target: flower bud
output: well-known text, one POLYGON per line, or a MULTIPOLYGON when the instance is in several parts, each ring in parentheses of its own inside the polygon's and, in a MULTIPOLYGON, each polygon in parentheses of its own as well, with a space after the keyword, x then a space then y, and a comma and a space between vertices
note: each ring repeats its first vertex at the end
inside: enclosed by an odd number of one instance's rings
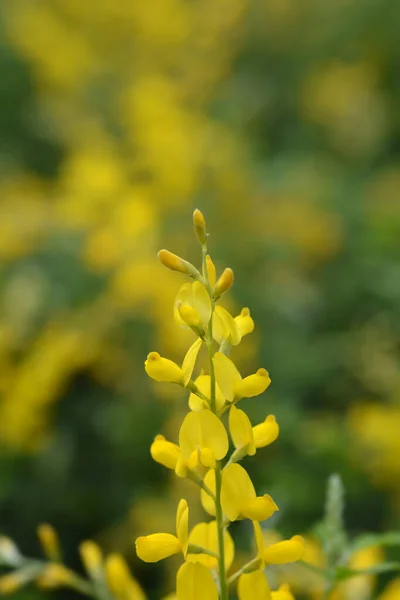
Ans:
POLYGON ((196 279, 201 279, 201 276, 197 269, 190 263, 186 261, 180 257, 165 249, 163 249, 158 252, 158 257, 162 264, 168 268, 174 271, 180 272, 196 279))
POLYGON ((9 538, 5 536, 0 536, 0 561, 4 564, 15 567, 21 564, 23 558, 18 548, 14 542, 9 538))
POLYGON ((60 550, 60 546, 57 533, 53 527, 49 524, 44 523, 44 524, 39 525, 37 531, 40 542, 46 556, 50 560, 56 562, 60 560, 61 554, 60 550))
POLYGON ((81 543, 79 548, 82 561, 88 573, 93 579, 97 579, 102 572, 103 566, 103 559, 101 550, 95 542, 89 540, 81 543))
POLYGON ((213 295, 216 300, 225 292, 230 289, 234 281, 234 277, 232 269, 226 268, 218 280, 214 287, 213 291, 213 295))
POLYGON ((203 273, 204 278, 207 279, 212 287, 215 285, 216 281, 216 269, 214 264, 210 256, 208 254, 206 257, 206 273, 203 273))
POLYGON ((202 213, 199 209, 196 209, 193 214, 194 231, 201 245, 205 245, 207 240, 206 224, 204 217, 202 213))

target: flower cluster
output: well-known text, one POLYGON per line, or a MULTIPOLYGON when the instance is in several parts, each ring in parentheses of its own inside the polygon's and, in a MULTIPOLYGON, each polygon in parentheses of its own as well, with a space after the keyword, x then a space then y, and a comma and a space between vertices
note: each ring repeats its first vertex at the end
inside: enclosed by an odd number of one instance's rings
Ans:
POLYGON ((175 383, 189 391, 189 411, 180 426, 178 444, 160 435, 156 436, 151 446, 151 454, 154 460, 169 469, 175 470, 177 477, 190 479, 199 486, 202 505, 213 520, 199 523, 189 530, 189 509, 185 498, 179 502, 176 518, 176 535, 169 533, 157 533, 140 537, 135 541, 138 557, 147 562, 155 562, 181 552, 184 561, 177 574, 176 585, 177 600, 193 600, 200 598, 227 600, 229 596, 229 585, 236 583, 239 600, 292 600, 293 596, 286 584, 271 592, 264 570, 267 564, 279 565, 299 560, 304 552, 304 540, 299 536, 265 547, 260 522, 270 518, 279 508, 269 494, 258 496, 248 473, 239 463, 241 459, 274 442, 279 435, 279 427, 273 415, 268 415, 263 422, 253 426, 248 416, 238 405, 241 399, 260 395, 268 388, 271 382, 268 372, 263 368, 243 378, 229 355, 233 347, 255 328, 248 308, 244 308, 235 318, 217 302, 233 283, 233 271, 227 267, 218 279, 216 269, 207 249, 207 234, 205 221, 201 212, 197 209, 194 213, 194 230, 202 248, 202 270, 198 269, 190 263, 166 250, 159 251, 160 261, 168 268, 186 274, 192 281, 183 284, 175 298, 174 317, 178 325, 191 329, 196 336, 180 366, 157 352, 150 352, 145 363, 145 370, 150 377, 159 382, 175 383), (240 519, 250 519, 253 523, 257 551, 255 557, 235 573, 229 575, 234 556, 234 543, 229 531, 229 524, 240 519), (209 372, 193 377, 199 352, 203 346, 207 349, 209 372), (227 460, 231 445, 232 451, 227 460))

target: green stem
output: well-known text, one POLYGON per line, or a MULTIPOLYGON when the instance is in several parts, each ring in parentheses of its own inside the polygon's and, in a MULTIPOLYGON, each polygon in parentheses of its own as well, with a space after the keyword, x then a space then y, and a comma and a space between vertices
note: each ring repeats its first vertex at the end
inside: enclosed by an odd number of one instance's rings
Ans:
MULTIPOLYGON (((224 536, 225 532, 224 525, 224 516, 222 511, 221 500, 222 473, 220 462, 217 461, 215 472, 215 482, 216 486, 215 495, 215 505, 218 543, 218 561, 220 592, 220 600, 229 600, 227 579, 225 567, 225 557, 224 536)), ((210 409, 216 415, 216 382, 213 358, 213 351, 212 347, 213 341, 213 320, 214 302, 212 296, 212 292, 208 276, 206 264, 207 248, 205 243, 202 248, 203 272, 212 305, 212 311, 208 329, 207 344, 210 375, 210 409)))
POLYGON ((234 583, 241 575, 247 572, 252 572, 250 571, 255 570, 260 567, 260 561, 259 557, 256 557, 251 560, 247 563, 240 569, 231 576, 228 581, 228 585, 230 585, 234 583))

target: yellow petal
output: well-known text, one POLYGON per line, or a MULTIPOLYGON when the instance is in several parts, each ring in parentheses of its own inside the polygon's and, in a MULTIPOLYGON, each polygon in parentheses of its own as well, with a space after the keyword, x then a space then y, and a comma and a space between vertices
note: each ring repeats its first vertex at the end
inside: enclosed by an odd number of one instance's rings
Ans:
POLYGON ((182 326, 187 325, 180 315, 179 310, 180 306, 185 305, 192 305, 192 283, 186 283, 182 285, 177 294, 174 303, 174 317, 177 323, 182 326))
POLYGON ((243 449, 247 447, 247 454, 254 455, 256 451, 256 448, 254 442, 252 425, 246 413, 232 405, 230 409, 229 418, 229 426, 231 438, 236 449, 243 449))
POLYGON ((178 461, 181 455, 181 452, 179 446, 171 442, 166 440, 163 435, 157 435, 150 448, 150 452, 153 459, 160 464, 170 469, 175 469, 178 461))
POLYGON ((303 538, 297 534, 289 540, 285 540, 272 545, 266 548, 264 552, 264 559, 265 563, 274 564, 284 564, 297 561, 301 559, 305 551, 305 544, 303 538))
MULTIPOLYGON (((209 399, 210 399, 211 395, 211 380, 210 375, 202 374, 195 379, 195 384, 201 393, 209 399)), ((197 411, 202 410, 209 407, 209 402, 204 401, 195 394, 191 393, 189 397, 189 407, 193 410, 197 411)), ((225 402, 225 399, 218 385, 216 385, 216 406, 217 410, 221 409, 225 402)))
POLYGON ((253 427, 253 432, 254 440, 256 448, 261 448, 266 446, 270 444, 276 440, 279 434, 279 426, 276 420, 274 415, 270 415, 266 417, 264 422, 257 425, 253 427))
POLYGON ((241 339, 237 325, 234 319, 227 310, 218 305, 214 308, 213 325, 213 338, 219 345, 226 341, 232 345, 237 345, 241 339))
POLYGON ((232 269, 226 268, 223 272, 213 288, 213 294, 214 298, 218 299, 222 294, 229 290, 233 283, 234 279, 234 275, 232 269))
POLYGON ((201 319, 199 313, 191 306, 187 304, 182 304, 178 309, 180 317, 184 322, 188 326, 197 330, 202 327, 201 319))
POLYGON ((235 395, 237 399, 245 398, 249 398, 258 395, 262 393, 267 389, 271 382, 268 372, 264 369, 259 369, 256 373, 245 378, 238 383, 235 389, 235 395))
POLYGON ((271 600, 295 600, 294 596, 292 594, 288 585, 286 584, 280 586, 279 590, 271 592, 271 600))
POLYGON ((145 369, 147 374, 153 379, 159 382, 183 383, 183 371, 177 364, 170 360, 162 357, 156 352, 149 353, 145 362, 145 369))
POLYGON ((264 561, 264 540, 262 530, 260 525, 258 521, 253 521, 254 534, 255 538, 256 545, 257 551, 257 557, 264 561))
POLYGON ((188 351, 183 361, 182 367, 183 381, 183 385, 187 386, 187 384, 191 378, 193 372, 197 357, 199 351, 202 343, 202 341, 199 337, 191 346, 188 351))
POLYGON ((241 376, 232 360, 220 352, 216 352, 213 358, 216 378, 217 383, 223 395, 229 402, 233 402, 235 395, 235 390, 242 380, 241 376))
MULTIPOLYGON (((201 493, 201 500, 203 507, 206 512, 212 516, 215 516, 215 503, 212 497, 210 497, 202 488, 201 493)), ((210 469, 206 474, 204 478, 204 482, 213 494, 215 495, 216 486, 215 479, 215 469, 210 469)))
POLYGON ((211 287, 215 287, 214 286, 216 282, 216 269, 214 264, 210 256, 208 254, 206 257, 206 268, 209 282, 211 287))
MULTIPOLYGON (((189 538, 189 545, 196 545, 215 553, 218 554, 218 537, 216 520, 206 523, 198 523, 191 532, 189 538)), ((227 530, 224 534, 225 562, 226 571, 228 571, 233 562, 234 554, 234 546, 232 538, 227 530)), ((194 562, 198 561, 211 569, 217 567, 217 558, 204 554, 188 554, 186 559, 194 562)))
POLYGON ((242 338, 246 335, 250 333, 254 330, 254 322, 250 315, 250 310, 247 308, 243 308, 240 314, 235 319, 236 324, 239 332, 240 338, 242 338))
POLYGON ((210 297, 206 289, 202 283, 198 282, 194 282, 192 285, 193 301, 193 307, 199 315, 201 322, 204 326, 208 325, 211 317, 212 308, 211 301, 210 297))
POLYGON ((181 550, 181 545, 179 540, 176 536, 166 533, 157 533, 137 538, 136 543, 136 552, 138 557, 145 562, 156 562, 180 552, 181 550))
POLYGON ((181 426, 179 434, 179 444, 183 454, 188 459, 194 450, 206 448, 212 450, 217 461, 224 458, 228 451, 229 443, 227 434, 224 426, 218 417, 209 410, 205 410, 198 412, 191 412, 187 414, 181 426))
POLYGON ((200 462, 204 467, 211 468, 215 468, 216 464, 215 456, 213 451, 211 449, 207 448, 202 448, 200 451, 200 462))
POLYGON ((199 562, 185 562, 178 571, 177 576, 177 600, 218 600, 218 591, 210 571, 204 565, 199 562))
POLYGON ((243 506, 242 513, 244 517, 257 521, 261 521, 265 520, 269 518, 279 509, 273 500, 270 495, 266 495, 259 497, 254 498, 250 500, 243 506))
POLYGON ((241 575, 238 582, 238 596, 239 600, 271 600, 271 594, 269 586, 263 570, 257 570, 250 573, 241 575))
POLYGON ((251 500, 256 498, 256 493, 254 487, 248 474, 243 467, 236 463, 232 463, 223 469, 222 474, 221 501, 223 511, 230 521, 234 521, 239 518, 243 518, 243 507, 251 500))
POLYGON ((188 541, 188 530, 189 510, 187 502, 185 499, 181 499, 178 506, 177 510, 176 521, 176 529, 177 537, 181 545, 182 550, 184 554, 186 553, 188 541))
POLYGON ((124 600, 128 598, 131 600, 146 600, 146 597, 142 589, 139 584, 134 578, 130 572, 129 568, 123 556, 117 553, 113 553, 108 555, 105 561, 105 570, 107 578, 107 582, 114 597, 120 600, 124 600))

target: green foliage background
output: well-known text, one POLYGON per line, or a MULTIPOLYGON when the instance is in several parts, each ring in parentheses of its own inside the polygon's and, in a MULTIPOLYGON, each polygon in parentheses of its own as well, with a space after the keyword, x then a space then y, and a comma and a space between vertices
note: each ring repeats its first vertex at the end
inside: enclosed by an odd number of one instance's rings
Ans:
MULTIPOLYGON (((259 364, 269 369, 273 384, 264 399, 247 403, 254 422, 275 413, 282 432, 276 445, 258 455, 249 467, 260 488, 268 491, 282 508, 275 524, 284 535, 309 532, 322 513, 326 480, 333 471, 341 474, 347 493, 346 523, 351 534, 400 528, 400 347, 400 278, 399 45, 400 11, 393 0, 305 0, 246 0, 188 3, 183 0, 156 0, 148 10, 139 4, 102 0, 97 6, 64 0, 2 2, 0 70, 0 248, 1 272, 0 347, 0 528, 30 554, 39 552, 34 530, 39 522, 50 522, 59 530, 70 564, 78 564, 77 544, 88 537, 128 554, 138 577, 157 598, 168 573, 135 563, 132 538, 152 525, 151 510, 167 515, 171 480, 149 457, 149 443, 165 424, 175 432, 173 416, 185 409, 183 396, 172 397, 147 381, 141 364, 153 348, 179 361, 186 341, 172 324, 170 303, 180 278, 164 274, 153 257, 162 246, 197 261, 189 218, 197 205, 206 214, 212 252, 219 267, 232 266, 235 272, 234 306, 250 306, 257 330, 240 357, 243 371, 259 364)), ((39 592, 23 591, 20 596, 39 596, 39 592)))

